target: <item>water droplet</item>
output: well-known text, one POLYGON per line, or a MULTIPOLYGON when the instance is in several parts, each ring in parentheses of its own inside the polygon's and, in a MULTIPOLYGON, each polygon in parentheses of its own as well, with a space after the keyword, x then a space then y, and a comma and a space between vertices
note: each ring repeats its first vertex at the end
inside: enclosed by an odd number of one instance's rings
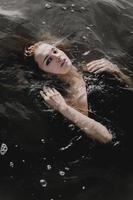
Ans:
POLYGON ((63 10, 67 10, 67 7, 63 6, 65 7, 62 7, 63 10))
POLYGON ((45 5, 45 8, 49 9, 53 7, 49 4, 47 2, 45 5))
POLYGON ((81 7, 81 10, 85 10, 85 7, 81 7))
POLYGON ((47 181, 43 179, 42 180, 41 178, 40 183, 42 187, 46 187, 47 185, 47 181))
POLYGON ((121 143, 118 141, 116 141, 113 146, 114 146, 114 147, 119 145, 121 143))
POLYGON ((0 153, 1 155, 5 155, 6 154, 8 150, 8 146, 4 143, 2 143, 0 147, 0 153))
POLYGON ((87 38, 86 36, 82 36, 82 37, 85 41, 87 38))
POLYGON ((85 186, 82 186, 82 189, 85 190, 85 186))
POLYGON ((63 171, 59 171, 60 176, 64 176, 65 174, 65 172, 63 171))
POLYGON ((71 12, 74 12, 73 8, 72 10, 71 8, 71 12))
POLYGON ((90 52, 91 51, 87 51, 82 54, 83 56, 87 56, 90 52))
POLYGON ((42 21, 42 24, 46 24, 46 22, 44 21, 42 21))
POLYGON ((74 7, 75 5, 76 4, 71 4, 71 7, 74 7))
POLYGON ((47 170, 51 170, 52 168, 52 166, 51 165, 47 165, 47 170))
POLYGON ((86 28, 87 30, 91 30, 91 29, 88 25, 86 28))
POLYGON ((41 141, 44 145, 45 142, 45 139, 42 138, 41 141))
POLYGON ((71 169, 67 167, 66 168, 65 166, 65 170, 68 171, 71 169))

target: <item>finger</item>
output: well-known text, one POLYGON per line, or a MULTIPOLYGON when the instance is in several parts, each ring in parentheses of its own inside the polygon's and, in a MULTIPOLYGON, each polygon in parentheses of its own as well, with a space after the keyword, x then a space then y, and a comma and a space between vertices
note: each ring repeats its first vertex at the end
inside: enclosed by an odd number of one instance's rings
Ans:
POLYGON ((43 91, 40 91, 40 94, 42 98, 46 101, 49 99, 44 93, 43 91))
POLYGON ((48 87, 47 90, 48 93, 52 95, 54 94, 54 90, 53 92, 52 88, 48 87))
POLYGON ((88 71, 91 72, 92 69, 99 66, 100 68, 100 66, 105 64, 104 63, 103 61, 100 61, 96 62, 92 64, 89 66, 87 66, 88 71))
POLYGON ((93 68, 97 66, 97 64, 93 64, 89 66, 87 66, 87 71, 89 71, 90 72, 93 68))
POLYGON ((89 66, 90 66, 100 61, 98 60, 94 60, 90 62, 86 65, 89 66))
POLYGON ((43 92, 46 96, 50 97, 48 96, 52 96, 51 95, 50 91, 48 87, 43 87, 43 92))
POLYGON ((103 63, 105 61, 103 59, 100 59, 92 61, 86 65, 88 66, 86 67, 89 67, 95 64, 103 63))
POLYGON ((104 67, 94 72, 96 74, 101 73, 106 71, 106 68, 104 67))
POLYGON ((94 67, 92 67, 94 68, 90 70, 90 72, 94 72, 102 68, 106 68, 106 65, 102 64, 94 67))
POLYGON ((86 65, 82 67, 83 72, 84 71, 88 71, 87 65, 86 65))
POLYGON ((54 88, 53 88, 54 94, 61 94, 54 88))
POLYGON ((98 64, 94 64, 88 68, 88 71, 91 72, 95 71, 95 69, 98 69, 102 67, 104 65, 99 63, 98 64))
POLYGON ((45 86, 43 86, 43 92, 46 92, 47 91, 47 87, 45 86))

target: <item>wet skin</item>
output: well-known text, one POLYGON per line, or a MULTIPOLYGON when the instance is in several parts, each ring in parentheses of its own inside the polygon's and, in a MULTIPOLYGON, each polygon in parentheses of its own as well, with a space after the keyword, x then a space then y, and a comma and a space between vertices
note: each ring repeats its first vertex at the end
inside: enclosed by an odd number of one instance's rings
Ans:
POLYGON ((35 51, 34 57, 36 62, 37 62, 39 68, 44 71, 49 73, 63 75, 68 73, 72 68, 72 64, 70 60, 66 54, 62 51, 55 47, 55 46, 44 43, 42 43, 35 51))

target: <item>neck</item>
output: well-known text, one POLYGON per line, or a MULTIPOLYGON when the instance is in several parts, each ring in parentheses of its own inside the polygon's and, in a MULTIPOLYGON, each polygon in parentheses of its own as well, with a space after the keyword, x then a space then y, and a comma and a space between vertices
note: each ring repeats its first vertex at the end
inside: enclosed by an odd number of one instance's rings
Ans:
POLYGON ((78 72, 77 68, 73 66, 72 68, 67 74, 63 75, 58 75, 59 78, 65 82, 71 84, 69 85, 74 85, 75 84, 81 80, 82 80, 82 74, 78 72))

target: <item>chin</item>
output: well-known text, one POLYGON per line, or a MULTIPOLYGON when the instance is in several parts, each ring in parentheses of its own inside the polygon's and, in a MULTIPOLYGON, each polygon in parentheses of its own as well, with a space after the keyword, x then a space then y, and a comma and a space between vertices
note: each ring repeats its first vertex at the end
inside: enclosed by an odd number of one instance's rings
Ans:
POLYGON ((64 73, 64 75, 70 72, 71 71, 71 67, 67 68, 67 69, 64 73))

